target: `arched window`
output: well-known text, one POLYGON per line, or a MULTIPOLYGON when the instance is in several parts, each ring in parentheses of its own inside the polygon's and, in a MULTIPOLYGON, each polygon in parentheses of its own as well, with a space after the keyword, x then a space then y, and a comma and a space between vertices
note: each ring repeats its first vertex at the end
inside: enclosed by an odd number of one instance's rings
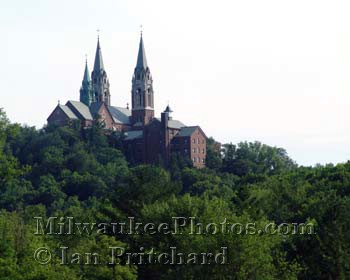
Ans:
POLYGON ((141 89, 137 89, 136 92, 136 97, 135 95, 136 101, 136 106, 142 106, 142 98, 141 89))
POLYGON ((148 91, 148 97, 147 95, 148 99, 148 106, 153 107, 152 102, 152 96, 150 92, 150 88, 148 91))
POLYGON ((139 102, 138 100, 139 106, 142 106, 142 96, 140 93, 138 96, 139 102))

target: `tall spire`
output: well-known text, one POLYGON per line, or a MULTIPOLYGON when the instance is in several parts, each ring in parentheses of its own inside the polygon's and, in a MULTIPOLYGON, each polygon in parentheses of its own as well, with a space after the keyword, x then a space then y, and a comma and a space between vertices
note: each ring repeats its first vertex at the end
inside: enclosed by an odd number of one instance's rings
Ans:
POLYGON ((154 103, 153 82, 150 70, 147 64, 143 39, 141 32, 136 68, 135 66, 132 82, 132 88, 131 92, 132 100, 132 123, 145 125, 151 121, 154 116, 154 103))
POLYGON ((104 70, 104 66, 103 62, 101 49, 99 39, 99 37, 98 36, 96 52, 95 57, 94 67, 93 71, 97 71, 104 70))
POLYGON ((145 51, 144 46, 142 32, 141 33, 139 47, 138 55, 137 60, 136 68, 141 69, 146 69, 147 67, 147 63, 145 51))
POLYGON ((89 72, 88 67, 87 60, 86 58, 85 64, 85 68, 84 72, 83 83, 85 82, 89 83, 91 81, 89 72))
POLYGON ((103 62, 101 49, 99 40, 98 36, 96 53, 95 57, 94 68, 91 75, 94 95, 94 100, 98 102, 104 102, 107 104, 106 105, 110 106, 110 98, 109 83, 106 71, 105 71, 103 62))
POLYGON ((80 89, 80 102, 84 103, 85 105, 90 106, 91 103, 94 102, 94 97, 93 93, 91 80, 89 74, 87 59, 86 59, 85 63, 85 67, 83 79, 81 88, 80 89))

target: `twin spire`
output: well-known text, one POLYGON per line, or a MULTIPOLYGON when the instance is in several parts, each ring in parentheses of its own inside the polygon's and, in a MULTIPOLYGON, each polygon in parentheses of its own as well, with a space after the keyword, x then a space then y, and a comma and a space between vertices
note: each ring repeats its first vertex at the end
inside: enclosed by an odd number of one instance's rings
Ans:
MULTIPOLYGON (((80 101, 84 103, 88 106, 93 102, 105 102, 108 106, 110 104, 109 81, 104 66, 100 44, 99 36, 97 40, 97 45, 93 70, 90 78, 87 61, 85 63, 84 77, 83 77, 80 101)), ((141 32, 137 61, 135 69, 140 71, 148 69, 144 45, 142 36, 141 32)))
MULTIPOLYGON (((148 68, 147 63, 145 51, 143 40, 142 33, 141 33, 137 61, 136 68, 140 69, 144 69, 148 68)), ((103 61, 101 48, 100 45, 99 38, 98 36, 94 65, 93 71, 99 72, 98 71, 104 70, 104 65, 103 61)), ((87 70, 87 63, 86 61, 86 66, 84 76, 84 78, 87 70)))

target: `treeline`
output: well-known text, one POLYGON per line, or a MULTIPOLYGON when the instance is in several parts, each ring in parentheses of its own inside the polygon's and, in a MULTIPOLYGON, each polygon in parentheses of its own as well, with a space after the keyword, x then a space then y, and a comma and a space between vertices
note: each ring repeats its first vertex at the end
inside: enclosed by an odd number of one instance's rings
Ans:
POLYGON ((207 150, 207 168, 199 170, 191 167, 191 161, 174 154, 168 166, 134 165, 128 151, 123 150, 119 136, 115 134, 105 135, 98 125, 88 130, 81 130, 77 127, 46 127, 39 130, 10 123, 4 112, 0 111, 0 279, 73 279, 255 279, 350 279, 350 163, 311 167, 299 167, 287 154, 285 150, 257 143, 224 144, 220 152, 214 140, 209 138, 207 150), (226 223, 243 225, 254 224, 255 232, 228 233, 221 231, 190 235, 191 225, 187 223, 180 228, 181 234, 118 234, 109 231, 106 235, 92 230, 90 234, 37 234, 38 226, 35 217, 42 217, 43 221, 51 217, 73 217, 77 223, 110 223, 127 221, 131 218, 144 223, 173 224, 173 217, 194 217, 196 224, 226 223), (70 264, 72 257, 70 253, 63 266, 61 247, 68 247, 70 252, 95 253, 101 256, 110 256, 110 246, 125 248, 126 252, 169 252, 171 247, 184 254, 208 252, 218 253, 222 247, 227 247, 227 264, 189 264, 185 265, 128 263, 125 255, 116 258, 120 264, 104 262, 98 265, 88 264, 70 264), (313 226, 314 234, 288 234, 265 232, 265 226, 273 224, 308 224, 313 226), (51 259, 45 264, 40 264, 35 252, 42 247, 50 249, 51 259))

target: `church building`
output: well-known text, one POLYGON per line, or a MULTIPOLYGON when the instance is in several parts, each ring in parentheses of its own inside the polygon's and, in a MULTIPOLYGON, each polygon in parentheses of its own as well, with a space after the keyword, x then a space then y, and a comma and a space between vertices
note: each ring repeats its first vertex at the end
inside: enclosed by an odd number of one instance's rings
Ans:
POLYGON ((171 153, 178 153, 191 159, 194 166, 200 168, 205 166, 206 150, 206 142, 207 138, 200 126, 187 126, 180 121, 172 118, 172 111, 168 104, 161 114, 160 118, 155 116, 154 105, 153 79, 147 62, 142 34, 141 35, 136 66, 133 73, 131 91, 131 108, 112 106, 109 85, 109 80, 103 62, 101 47, 98 38, 94 65, 91 77, 86 63, 80 93, 79 101, 69 101, 64 105, 59 103, 47 119, 48 124, 67 125, 75 121, 80 122, 82 127, 88 129, 96 121, 100 122, 106 130, 115 131, 123 134, 124 143, 127 148, 132 150, 136 163, 156 163, 162 160, 166 165, 169 161, 171 153))

